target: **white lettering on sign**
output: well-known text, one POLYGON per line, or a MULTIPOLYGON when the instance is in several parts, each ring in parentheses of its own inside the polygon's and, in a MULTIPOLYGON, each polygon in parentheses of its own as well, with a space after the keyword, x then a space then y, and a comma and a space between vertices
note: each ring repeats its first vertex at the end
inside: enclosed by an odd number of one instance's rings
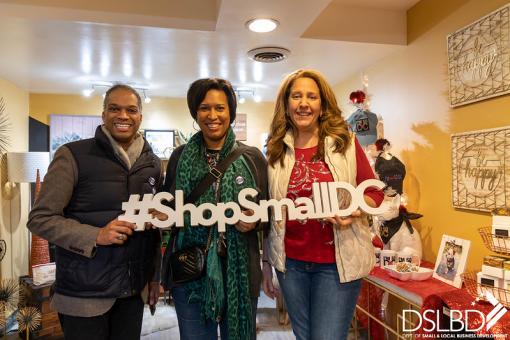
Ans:
POLYGON ((189 213, 191 226, 210 226, 218 223, 218 231, 224 232, 227 224, 233 225, 240 221, 250 223, 259 221, 268 222, 269 218, 268 213, 269 208, 273 210, 275 220, 280 221, 284 219, 283 212, 285 207, 289 220, 321 219, 336 216, 349 216, 358 208, 367 213, 373 215, 385 213, 386 208, 381 207, 377 208, 370 207, 364 200, 364 191, 371 186, 381 190, 386 186, 382 181, 372 179, 362 182, 357 188, 346 182, 329 182, 313 183, 312 190, 312 199, 305 197, 299 197, 294 201, 289 198, 262 200, 257 203, 251 200, 256 199, 257 191, 252 188, 246 188, 240 191, 238 197, 238 202, 204 203, 197 206, 191 203, 184 204, 183 190, 176 190, 175 197, 170 192, 162 192, 155 194, 145 194, 140 201, 140 195, 131 195, 128 202, 122 203, 122 209, 126 213, 119 216, 119 220, 127 221, 136 224, 136 230, 143 230, 146 221, 159 228, 165 228, 173 226, 184 227, 184 215, 189 213), (351 198, 347 207, 339 207, 345 203, 338 196, 339 190, 348 192, 351 198), (168 219, 160 220, 149 213, 151 208, 167 215, 168 219), (162 202, 172 202, 175 198, 175 210, 162 202), (241 210, 253 210, 254 214, 249 216, 244 214, 241 210))
MULTIPOLYGON (((403 320, 417 320, 418 324, 414 323, 404 322, 402 325, 402 331, 414 333, 422 327, 425 334, 433 334, 438 333, 442 334, 439 338, 448 338, 446 335, 455 332, 463 331, 475 333, 485 328, 488 332, 508 311, 494 296, 491 292, 484 292, 485 298, 495 307, 486 315, 477 309, 472 309, 456 310, 454 309, 448 310, 450 319, 449 325, 444 323, 440 310, 428 309, 420 312, 412 309, 403 309, 403 320), (475 319, 475 322, 470 322, 469 319, 475 319), (411 329, 409 326, 415 326, 411 329)), ((500 338, 505 335, 503 338, 507 338, 505 334, 494 333, 492 338, 500 338)), ((471 305, 477 305, 474 301, 471 305)))

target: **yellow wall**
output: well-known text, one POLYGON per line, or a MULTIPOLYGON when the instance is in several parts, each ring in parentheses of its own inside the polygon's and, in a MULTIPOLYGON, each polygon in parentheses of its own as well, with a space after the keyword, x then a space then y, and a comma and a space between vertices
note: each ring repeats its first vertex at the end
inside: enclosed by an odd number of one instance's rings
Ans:
MULTIPOLYGON (((0 184, 0 239, 6 240, 7 246, 7 252, 0 264, 0 278, 15 278, 28 273, 28 231, 26 227, 28 208, 27 204, 29 200, 28 184, 17 185, 16 189, 12 191, 12 198, 8 199, 3 187, 7 178, 6 165, 4 156, 0 170, 1 179, 0 184)), ((14 152, 27 151, 28 147, 28 104, 29 100, 28 93, 15 85, 0 78, 0 97, 4 98, 5 109, 10 123, 10 127, 7 132, 9 136, 10 144, 7 151, 14 152)))
MULTIPOLYGON (((49 114, 55 114, 100 115, 102 110, 102 97, 96 96, 88 98, 78 95, 40 94, 30 94, 30 107, 29 112, 31 117, 49 125, 49 114)), ((153 98, 150 104, 143 104, 143 114, 142 129, 177 129, 187 134, 195 131, 192 124, 193 122, 188 110, 186 100, 183 98, 172 99, 166 98, 153 98)), ((259 147, 263 146, 260 137, 261 134, 267 132, 274 107, 274 103, 266 102, 259 103, 247 102, 244 104, 239 104, 236 112, 247 114, 247 144, 259 147)))
MULTIPOLYGON (((450 110, 448 103, 448 84, 446 36, 505 4, 504 0, 487 0, 455 1, 461 5, 455 10, 445 4, 450 1, 424 0, 408 12, 410 43, 406 49, 379 62, 364 70, 368 76, 372 110, 384 118, 385 136, 393 145, 393 152, 406 164, 407 172, 404 189, 410 197, 409 210, 422 213, 424 217, 415 223, 422 236, 425 260, 435 261, 442 235, 446 234, 472 240, 468 264, 468 269, 479 270, 483 256, 490 253, 484 246, 478 232, 478 228, 492 224, 490 214, 452 208, 451 171, 452 167, 450 135, 454 133, 498 127, 510 125, 510 96, 503 96, 450 110), (446 11, 448 15, 438 15, 436 11, 446 11), (429 17, 434 21, 431 25, 424 19, 429 17)), ((335 90, 341 103, 346 101, 350 92, 361 87, 361 78, 356 75, 336 86, 335 90)), ((346 105, 342 110, 348 114, 354 109, 346 105)))

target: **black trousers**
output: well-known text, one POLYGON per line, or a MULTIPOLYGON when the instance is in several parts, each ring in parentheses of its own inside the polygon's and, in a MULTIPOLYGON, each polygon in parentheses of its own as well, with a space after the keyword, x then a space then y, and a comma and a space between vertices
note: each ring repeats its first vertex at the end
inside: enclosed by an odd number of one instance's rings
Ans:
POLYGON ((66 340, 139 340, 141 331, 144 303, 139 295, 127 298, 118 298, 110 310, 104 314, 93 317, 78 317, 61 314, 59 312, 59 317, 66 340))

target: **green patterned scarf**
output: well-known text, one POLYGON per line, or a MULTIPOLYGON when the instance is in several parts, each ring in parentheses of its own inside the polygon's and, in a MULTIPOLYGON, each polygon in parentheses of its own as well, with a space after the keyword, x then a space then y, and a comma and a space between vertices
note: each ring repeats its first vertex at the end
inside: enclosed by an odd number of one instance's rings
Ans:
MULTIPOLYGON (((232 225, 228 225, 226 233, 227 245, 227 268, 222 270, 221 259, 217 254, 217 225, 213 225, 211 244, 207 257, 206 274, 203 278, 186 284, 186 290, 190 293, 189 303, 200 303, 202 308, 202 318, 217 321, 223 314, 225 306, 227 311, 228 333, 229 339, 239 339, 244 340, 250 338, 252 322, 251 315, 251 300, 249 292, 249 277, 248 248, 246 238, 232 225)), ((184 198, 196 187, 209 170, 205 156, 205 148, 202 133, 198 132, 187 143, 179 160, 177 168, 176 190, 184 190, 184 198)), ((221 202, 237 202, 238 192, 247 187, 255 187, 255 182, 242 156, 233 162, 223 176, 220 187, 220 194, 221 202), (240 175, 244 178, 244 182, 240 184, 235 182, 240 175)), ((200 245, 206 245, 209 233, 209 227, 191 227, 189 214, 186 214, 184 232, 179 232, 178 248, 182 249, 189 246, 200 245)), ((219 163, 236 147, 235 136, 230 127, 225 142, 220 152, 219 163)), ((205 202, 216 203, 214 190, 212 185, 195 203, 197 206, 205 202)))

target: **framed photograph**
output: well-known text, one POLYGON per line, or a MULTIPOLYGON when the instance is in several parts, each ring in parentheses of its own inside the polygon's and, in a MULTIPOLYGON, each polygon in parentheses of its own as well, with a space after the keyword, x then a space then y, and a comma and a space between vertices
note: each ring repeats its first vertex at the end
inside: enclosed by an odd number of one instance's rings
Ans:
POLYGON ((506 175, 510 173, 510 125, 498 128, 460 133, 451 135, 452 147, 452 203, 454 208, 458 208, 482 211, 490 211, 495 208, 504 207, 510 205, 510 177, 506 175))
POLYGON ((508 4, 447 36, 449 87, 450 106, 455 107, 502 95, 510 92, 510 32, 508 28, 510 15, 510 6, 508 4))
POLYGON ((470 247, 470 241, 447 235, 443 235, 440 246, 434 269, 433 277, 458 288, 463 284, 460 276, 464 271, 470 247))
POLYGON ((168 160, 175 146, 175 130, 144 130, 144 136, 147 141, 151 146, 153 151, 159 158, 168 160))

